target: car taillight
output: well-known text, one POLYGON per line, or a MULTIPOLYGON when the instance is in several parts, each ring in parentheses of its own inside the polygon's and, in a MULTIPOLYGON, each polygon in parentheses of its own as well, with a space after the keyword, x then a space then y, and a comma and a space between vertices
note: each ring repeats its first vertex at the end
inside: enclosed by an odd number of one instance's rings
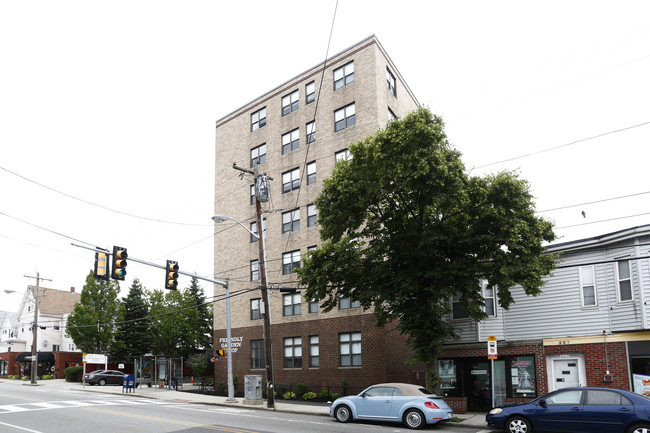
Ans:
POLYGON ((438 408, 440 407, 433 402, 430 402, 428 401, 424 403, 426 407, 433 409, 440 409, 438 408))

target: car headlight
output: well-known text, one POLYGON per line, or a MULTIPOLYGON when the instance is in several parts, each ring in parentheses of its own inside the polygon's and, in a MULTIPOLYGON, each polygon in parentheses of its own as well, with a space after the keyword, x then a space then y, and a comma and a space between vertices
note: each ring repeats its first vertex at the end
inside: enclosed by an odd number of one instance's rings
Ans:
POLYGON ((490 409, 489 415, 494 415, 498 414, 502 412, 502 408, 495 408, 491 410, 490 409))

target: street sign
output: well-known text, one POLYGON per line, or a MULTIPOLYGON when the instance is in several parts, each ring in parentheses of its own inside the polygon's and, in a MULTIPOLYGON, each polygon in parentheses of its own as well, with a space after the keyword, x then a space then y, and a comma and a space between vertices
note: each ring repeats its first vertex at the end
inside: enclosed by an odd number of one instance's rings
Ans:
POLYGON ((487 346, 487 353, 488 359, 497 359, 497 338, 494 336, 490 336, 488 337, 487 346))

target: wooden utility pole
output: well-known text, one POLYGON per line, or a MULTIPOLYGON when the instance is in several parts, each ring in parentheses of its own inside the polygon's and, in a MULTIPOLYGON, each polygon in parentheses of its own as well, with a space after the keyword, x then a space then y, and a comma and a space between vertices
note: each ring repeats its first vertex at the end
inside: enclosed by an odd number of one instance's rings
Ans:
POLYGON ((36 279, 36 289, 34 294, 35 302, 34 315, 34 319, 32 327, 33 339, 32 343, 31 366, 31 384, 34 385, 37 383, 37 368, 38 364, 37 359, 37 338, 38 320, 39 302, 40 280, 49 281, 53 281, 50 279, 40 278, 39 272, 37 272, 36 277, 24 275, 24 277, 28 278, 32 278, 36 279))

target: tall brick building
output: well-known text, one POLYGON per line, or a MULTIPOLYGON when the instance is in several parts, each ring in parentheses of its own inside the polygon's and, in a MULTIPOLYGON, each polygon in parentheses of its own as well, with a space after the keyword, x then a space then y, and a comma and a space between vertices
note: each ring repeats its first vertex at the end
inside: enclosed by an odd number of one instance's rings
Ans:
MULTIPOLYGON (((400 117, 417 108, 418 102, 376 37, 371 36, 282 84, 220 119, 216 123, 215 212, 237 219, 256 232, 253 177, 248 175, 239 180, 240 171, 233 170, 233 163, 240 167, 251 168, 257 164, 259 172, 270 176, 271 200, 262 204, 265 230, 267 275, 270 287, 298 287, 294 270, 310 248, 320 245, 316 208, 312 205, 337 160, 349 157, 347 146, 373 133, 395 117, 400 117)), ((348 299, 341 299, 338 309, 325 313, 299 291, 292 293, 273 288, 269 293, 275 384, 305 384, 314 393, 325 387, 351 392, 376 382, 397 381, 424 383, 423 368, 404 364, 410 355, 399 333, 377 328, 371 311, 364 311, 348 299)), ((235 223, 215 225, 215 275, 219 278, 229 278, 231 287, 232 334, 235 346, 232 354, 234 374, 240 384, 246 374, 265 374, 262 309, 259 281, 258 247, 255 238, 235 223)), ((225 302, 216 302, 215 307, 215 337, 225 347, 225 302)), ((226 362, 219 361, 216 367, 217 378, 226 379, 226 362)))

